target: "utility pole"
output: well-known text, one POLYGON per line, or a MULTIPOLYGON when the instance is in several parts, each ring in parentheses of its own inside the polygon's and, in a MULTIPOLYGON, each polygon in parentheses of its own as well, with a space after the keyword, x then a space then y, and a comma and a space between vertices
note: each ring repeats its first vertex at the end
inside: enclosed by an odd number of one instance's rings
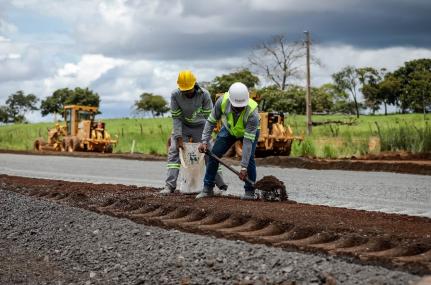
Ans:
POLYGON ((306 63, 307 69, 306 67, 307 72, 306 76, 307 80, 306 85, 306 105, 307 125, 307 134, 311 136, 312 130, 312 114, 311 93, 311 89, 310 68, 310 44, 311 44, 309 31, 304 31, 305 37, 306 37, 305 41, 306 45, 306 63))

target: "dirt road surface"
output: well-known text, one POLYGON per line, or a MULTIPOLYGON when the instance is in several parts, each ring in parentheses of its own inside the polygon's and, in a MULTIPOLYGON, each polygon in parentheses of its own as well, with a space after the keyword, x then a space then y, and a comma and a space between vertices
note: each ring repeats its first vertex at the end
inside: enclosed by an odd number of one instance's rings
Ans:
MULTIPOLYGON (((285 183, 289 198, 298 202, 371 211, 377 211, 427 217, 431 217, 431 176, 380 172, 371 172, 328 170, 311 170, 291 168, 263 167, 258 167, 258 179, 266 175, 274 175, 285 183)), ((164 161, 144 161, 101 158, 80 158, 61 156, 42 156, 7 154, 2 153, 0 157, 0 174, 4 174, 31 177, 98 183, 105 183, 157 187, 163 187, 166 170, 164 161)), ((229 186, 228 195, 239 195, 242 191, 242 183, 233 175, 225 169, 223 173, 229 186)))

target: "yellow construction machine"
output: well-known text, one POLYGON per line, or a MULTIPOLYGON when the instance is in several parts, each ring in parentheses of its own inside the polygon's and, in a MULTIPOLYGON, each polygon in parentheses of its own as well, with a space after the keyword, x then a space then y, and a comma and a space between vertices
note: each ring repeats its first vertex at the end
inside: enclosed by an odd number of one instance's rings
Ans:
POLYGON ((65 125, 56 124, 54 128, 48 130, 48 140, 47 142, 42 138, 37 139, 34 143, 34 149, 38 151, 48 150, 55 151, 66 151, 71 152, 80 151, 112 153, 113 147, 117 144, 117 140, 113 140, 109 134, 105 129, 105 123, 100 121, 96 122, 95 119, 95 115, 98 111, 97 107, 82 106, 76 105, 69 105, 64 107, 64 115, 65 125))
MULTIPOLYGON (((257 157, 273 155, 281 155, 286 156, 290 155, 292 144, 294 140, 303 141, 303 135, 299 136, 295 136, 290 126, 285 124, 284 119, 284 113, 280 112, 265 112, 259 111, 260 119, 260 133, 255 153, 257 157)), ((242 154, 242 141, 237 141, 234 146, 227 152, 226 156, 236 156, 240 157, 242 154)), ((257 92, 251 92, 250 97, 259 103, 259 110, 263 109, 264 100, 255 93, 257 92)), ((215 130, 217 133, 221 126, 219 122, 215 130)), ((217 94, 216 98, 224 95, 222 94, 217 94)))

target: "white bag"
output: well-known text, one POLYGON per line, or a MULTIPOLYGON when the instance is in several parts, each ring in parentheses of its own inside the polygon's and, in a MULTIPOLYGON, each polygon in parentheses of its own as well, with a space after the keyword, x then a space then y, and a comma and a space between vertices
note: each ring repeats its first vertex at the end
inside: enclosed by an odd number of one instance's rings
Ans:
POLYGON ((198 149, 199 143, 184 143, 184 150, 182 149, 179 150, 179 154, 181 163, 180 180, 180 193, 197 193, 201 192, 203 185, 203 179, 205 172, 205 167, 204 154, 199 152, 198 149))

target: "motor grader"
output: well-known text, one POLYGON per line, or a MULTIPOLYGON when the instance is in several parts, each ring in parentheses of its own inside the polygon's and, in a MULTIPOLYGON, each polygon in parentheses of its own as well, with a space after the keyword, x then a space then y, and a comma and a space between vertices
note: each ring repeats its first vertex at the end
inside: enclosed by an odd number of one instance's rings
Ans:
POLYGON ((117 144, 117 140, 113 140, 109 134, 105 129, 105 123, 100 121, 96 122, 95 119, 95 115, 98 111, 97 107, 82 106, 76 105, 69 105, 64 107, 64 117, 65 125, 56 124, 54 128, 48 130, 48 138, 47 142, 42 138, 38 138, 34 143, 34 149, 38 151, 50 150, 53 151, 66 151, 71 152, 80 151, 112 153, 113 147, 117 144))
MULTIPOLYGON (((284 113, 280 112, 265 112, 259 111, 260 121, 260 133, 255 153, 256 157, 262 157, 272 155, 281 155, 286 156, 290 155, 292 144, 294 140, 303 141, 303 136, 295 136, 290 126, 285 124, 284 119, 284 113)), ((231 157, 236 156, 241 157, 242 153, 242 141, 237 141, 233 147, 226 153, 226 156, 231 157)), ((259 110, 263 109, 264 101, 256 92, 250 92, 250 97, 259 104, 259 110)), ((221 126, 220 121, 214 131, 217 133, 220 130, 221 126)), ((225 94, 222 93, 216 95, 216 99, 225 94)))

